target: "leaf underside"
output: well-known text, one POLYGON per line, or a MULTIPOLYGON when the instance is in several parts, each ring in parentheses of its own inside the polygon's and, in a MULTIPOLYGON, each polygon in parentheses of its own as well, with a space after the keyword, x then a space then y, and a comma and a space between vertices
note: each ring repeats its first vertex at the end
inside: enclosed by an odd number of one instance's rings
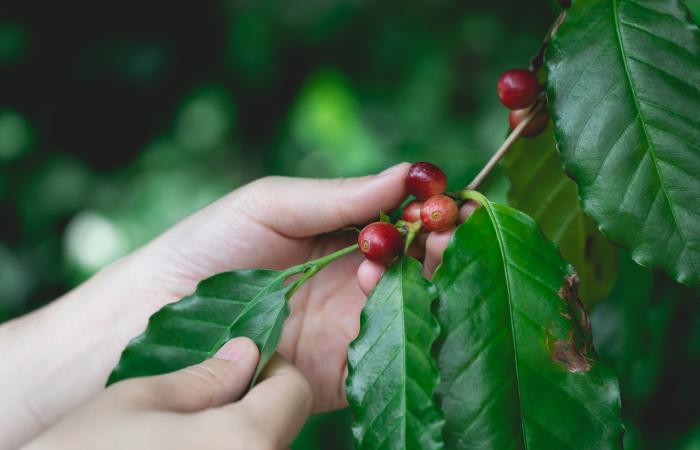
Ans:
POLYGON ((566 170, 577 180, 584 209, 595 221, 605 236, 627 248, 636 262, 646 267, 661 267, 679 281, 692 286, 700 286, 700 84, 700 33, 681 0, 576 0, 547 50, 548 96, 556 128, 556 139, 566 170))
POLYGON ((108 379, 108 385, 127 378, 168 373, 203 361, 213 356, 222 345, 233 337, 244 336, 251 338, 260 349, 260 359, 253 381, 272 355, 279 341, 284 321, 289 316, 289 307, 285 295, 288 288, 283 284, 288 273, 261 269, 251 269, 219 274, 199 283, 194 294, 165 306, 151 317, 145 332, 131 341, 122 353, 120 360, 108 379))
POLYGON ((554 449, 577 448, 606 449, 621 448, 622 431, 618 382, 610 371, 595 360, 587 317, 576 295, 576 278, 553 244, 546 240, 530 217, 511 208, 486 201, 455 233, 433 278, 440 294, 437 313, 441 331, 438 347, 438 364, 441 380, 437 393, 446 421, 445 431, 446 449, 554 449))
POLYGON ((580 278, 579 296, 587 304, 592 304, 606 297, 614 286, 618 270, 617 251, 600 233, 594 223, 581 209, 578 198, 578 188, 575 182, 565 174, 561 166, 560 157, 555 148, 552 125, 535 138, 521 138, 516 141, 503 160, 511 185, 508 195, 508 204, 513 207, 522 211, 533 217, 547 239, 557 244, 563 257, 573 265, 580 278))
POLYGON ((351 344, 348 354, 349 373, 346 383, 346 395, 354 415, 353 432, 357 449, 385 449, 389 450, 424 449, 443 449, 441 433, 444 421, 434 400, 434 391, 438 381, 437 369, 430 352, 432 344, 439 334, 437 323, 431 312, 431 303, 437 296, 433 286, 423 278, 420 264, 412 258, 404 257, 388 269, 370 295, 362 312, 360 334, 351 344))

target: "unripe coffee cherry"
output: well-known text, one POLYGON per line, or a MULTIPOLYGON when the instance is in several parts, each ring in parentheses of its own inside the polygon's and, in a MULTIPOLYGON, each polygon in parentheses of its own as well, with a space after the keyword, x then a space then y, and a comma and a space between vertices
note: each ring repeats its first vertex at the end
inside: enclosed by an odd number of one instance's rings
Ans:
POLYGON ((421 219, 420 215, 423 205, 423 201, 419 200, 413 200, 404 206, 401 218, 403 220, 410 223, 419 222, 421 219))
MULTIPOLYGON (((546 108, 542 107, 528 123, 523 129, 521 133, 522 137, 534 137, 541 133, 548 125, 549 117, 546 108)), ((511 130, 515 128, 524 118, 529 113, 529 107, 528 109, 516 110, 511 110, 509 114, 509 122, 511 130)))
POLYGON ((358 245, 360 250, 366 259, 382 264, 386 264, 390 262, 400 255, 403 247, 403 241, 400 233, 395 226, 390 223, 384 222, 374 222, 364 227, 358 237, 358 245))
POLYGON ((448 229, 454 225, 458 219, 459 211, 457 204, 453 199, 445 195, 434 195, 425 201, 421 213, 421 220, 425 229, 429 231, 443 231, 448 229))
POLYGON ((536 75, 532 72, 526 69, 511 69, 503 73, 500 77, 497 84, 497 89, 498 95, 502 103, 509 109, 523 109, 529 107, 536 101, 540 88, 536 75))
POLYGON ((407 190, 418 199, 425 199, 431 196, 445 192, 447 184, 446 176, 442 170, 433 164, 426 162, 417 162, 410 167, 405 180, 407 190))

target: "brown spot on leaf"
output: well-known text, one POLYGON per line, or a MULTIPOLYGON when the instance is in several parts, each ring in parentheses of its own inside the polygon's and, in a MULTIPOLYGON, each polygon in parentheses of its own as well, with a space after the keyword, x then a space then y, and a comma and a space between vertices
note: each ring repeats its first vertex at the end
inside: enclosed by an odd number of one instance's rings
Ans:
POLYGON ((564 276, 564 285, 558 290, 557 295, 565 301, 569 307, 571 313, 573 313, 576 318, 579 325, 586 336, 590 337, 591 333, 591 325, 585 306, 578 296, 579 278, 575 272, 570 275, 564 276))
POLYGON ((570 373, 583 372, 590 370, 591 366, 585 355, 585 353, 579 350, 572 340, 558 340, 553 343, 553 346, 551 353, 552 359, 556 362, 561 363, 570 373))

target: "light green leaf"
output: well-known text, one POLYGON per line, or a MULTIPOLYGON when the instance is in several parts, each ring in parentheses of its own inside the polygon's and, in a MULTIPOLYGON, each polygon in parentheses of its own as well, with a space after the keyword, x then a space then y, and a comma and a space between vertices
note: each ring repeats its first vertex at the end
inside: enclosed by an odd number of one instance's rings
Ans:
POLYGON ((361 315, 361 330, 356 340, 352 342, 348 354, 349 373, 346 384, 347 397, 355 416, 353 427, 357 450, 372 449, 402 450, 411 449, 443 449, 441 432, 444 422, 433 397, 438 380, 437 368, 430 352, 432 344, 438 334, 437 322, 431 313, 431 304, 437 295, 434 287, 422 277, 421 264, 409 257, 401 257, 383 276, 369 297, 361 315))
POLYGON ((533 217, 547 239, 557 244, 563 257, 573 265, 581 280, 579 294, 584 303, 592 304, 606 297, 613 288, 618 271, 617 250, 602 236, 593 222, 581 209, 578 198, 578 186, 563 172, 559 155, 556 151, 553 136, 553 130, 551 126, 534 139, 519 138, 503 159, 511 184, 508 196, 509 205, 524 212, 533 217))
POLYGON ((482 204, 465 223, 458 228, 450 242, 433 280, 439 291, 438 318, 442 330, 438 346, 438 364, 441 379, 438 395, 446 420, 446 447, 452 449, 606 449, 621 448, 622 432, 618 383, 611 371, 596 361, 591 342, 589 323, 584 309, 576 294, 577 279, 552 243, 546 240, 530 217, 514 209, 489 202, 479 194, 470 191, 469 196, 482 204))
POLYGON ((549 100, 556 129, 556 139, 566 170, 578 181, 583 208, 595 221, 605 236, 627 248, 636 262, 647 267, 661 267, 679 281, 692 286, 700 286, 700 144, 700 33, 681 0, 575 0, 567 13, 567 17, 551 42, 546 55, 549 100))

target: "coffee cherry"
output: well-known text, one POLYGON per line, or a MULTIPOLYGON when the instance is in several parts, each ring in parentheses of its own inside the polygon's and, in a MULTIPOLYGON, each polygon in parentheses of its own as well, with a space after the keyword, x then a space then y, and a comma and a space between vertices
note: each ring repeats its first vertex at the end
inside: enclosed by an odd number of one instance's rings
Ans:
POLYGON ((410 167, 405 180, 407 190, 418 199, 425 199, 431 196, 445 192, 447 184, 446 177, 443 171, 433 164, 426 162, 417 162, 410 167))
POLYGON ((571 0, 558 0, 558 2, 560 5, 562 7, 566 9, 570 7, 571 5, 571 0))
MULTIPOLYGON (((546 108, 542 107, 528 123, 523 129, 521 133, 522 136, 527 138, 536 136, 542 132, 548 126, 549 118, 546 108)), ((509 114, 509 122, 511 130, 515 128, 529 112, 529 109, 523 109, 519 110, 511 110, 509 114)))
POLYGON ((423 201, 419 200, 413 200, 404 206, 402 214, 401 219, 407 222, 412 223, 417 222, 421 220, 420 216, 423 205, 423 201))
POLYGON ((540 88, 536 75, 532 72, 526 69, 511 69, 503 73, 500 77, 497 84, 497 89, 498 95, 502 103, 509 109, 521 109, 529 107, 536 101, 540 88))
POLYGON ((421 220, 425 229, 429 231, 443 231, 448 229, 454 225, 458 219, 459 211, 457 204, 453 199, 445 195, 434 195, 425 201, 421 213, 421 220))
POLYGON ((382 264, 386 264, 390 262, 400 255, 403 245, 403 241, 400 233, 392 223, 382 222, 374 222, 364 227, 358 237, 358 245, 360 250, 366 259, 382 264))

